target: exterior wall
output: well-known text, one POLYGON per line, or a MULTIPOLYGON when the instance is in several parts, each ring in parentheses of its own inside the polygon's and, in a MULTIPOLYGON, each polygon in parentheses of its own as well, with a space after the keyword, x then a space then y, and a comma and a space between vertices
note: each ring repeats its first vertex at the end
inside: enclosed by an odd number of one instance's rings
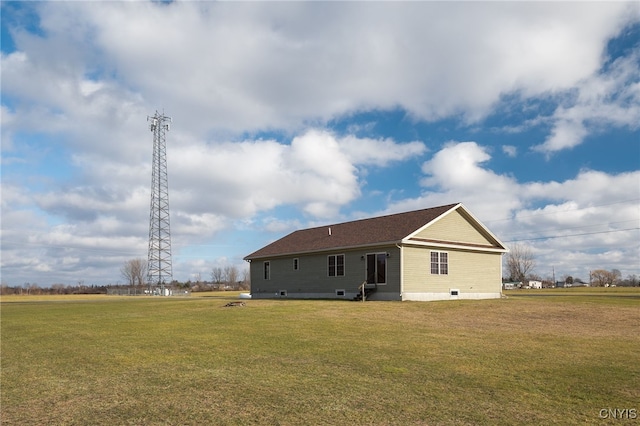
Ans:
POLYGON ((415 237, 429 239, 457 242, 473 243, 487 245, 492 243, 487 238, 456 210, 437 221, 415 235, 415 237))
POLYGON ((437 300, 501 298, 502 275, 501 268, 502 259, 500 253, 483 253, 471 251, 434 248, 419 246, 404 246, 403 251, 403 279, 402 300, 437 300), (448 274, 444 275, 430 274, 430 251, 448 252, 448 274), (457 296, 451 296, 451 289, 459 290, 457 296))
POLYGON ((293 298, 310 299, 319 298, 342 299, 353 299, 358 293, 358 288, 366 278, 366 254, 384 252, 389 254, 386 261, 387 281, 386 285, 379 285, 376 291, 366 300, 400 300, 400 250, 394 246, 387 246, 360 249, 356 250, 339 250, 312 254, 260 259, 253 259, 250 266, 252 298, 293 298), (345 276, 328 277, 327 256, 336 254, 345 254, 345 276), (270 280, 265 280, 263 274, 264 261, 270 261, 270 280), (293 258, 298 258, 299 270, 293 270, 293 258), (345 290, 344 297, 336 294, 336 290, 345 290), (280 293, 286 291, 286 296, 280 293))

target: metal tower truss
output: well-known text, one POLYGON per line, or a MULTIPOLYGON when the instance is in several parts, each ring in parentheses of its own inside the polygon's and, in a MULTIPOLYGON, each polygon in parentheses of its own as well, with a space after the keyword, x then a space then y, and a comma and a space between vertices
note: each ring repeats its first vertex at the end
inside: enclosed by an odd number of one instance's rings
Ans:
POLYGON ((153 149, 151 195, 148 256, 148 279, 149 285, 156 285, 160 287, 161 295, 165 295, 165 284, 170 284, 172 280, 172 267, 171 244, 169 202, 166 145, 166 133, 169 129, 171 118, 157 112, 153 117, 148 116, 149 127, 153 135, 153 149))

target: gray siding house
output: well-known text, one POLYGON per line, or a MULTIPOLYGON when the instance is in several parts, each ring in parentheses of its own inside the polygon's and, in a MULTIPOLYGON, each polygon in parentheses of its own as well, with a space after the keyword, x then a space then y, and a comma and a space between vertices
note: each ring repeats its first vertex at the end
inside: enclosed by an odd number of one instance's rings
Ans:
POLYGON ((367 300, 406 300, 427 301, 436 300, 500 298, 502 289, 502 255, 509 250, 462 205, 458 203, 426 209, 365 219, 295 231, 245 257, 250 264, 252 298, 321 298, 367 300))

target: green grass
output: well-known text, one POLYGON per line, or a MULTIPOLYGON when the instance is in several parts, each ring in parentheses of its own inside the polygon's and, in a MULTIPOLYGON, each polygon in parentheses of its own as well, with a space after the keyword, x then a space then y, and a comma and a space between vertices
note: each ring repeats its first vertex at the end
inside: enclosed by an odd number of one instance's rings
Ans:
POLYGON ((208 294, 190 298, 126 297, 3 297, 1 305, 1 408, 3 424, 133 425, 238 424, 298 425, 375 424, 472 424, 601 424, 600 409, 640 409, 640 299, 581 294, 574 297, 521 297, 514 294, 503 300, 436 302, 375 302, 248 300, 245 307, 223 308, 229 300, 236 300, 237 293, 208 294))

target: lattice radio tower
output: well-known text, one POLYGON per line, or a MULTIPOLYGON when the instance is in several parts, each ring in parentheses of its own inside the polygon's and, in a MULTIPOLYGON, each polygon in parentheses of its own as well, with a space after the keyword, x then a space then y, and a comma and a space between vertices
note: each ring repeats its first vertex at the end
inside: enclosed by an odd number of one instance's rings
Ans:
POLYGON ((149 285, 156 285, 160 287, 161 295, 165 295, 165 284, 170 284, 172 280, 172 268, 170 222, 168 184, 166 149, 166 133, 169 129, 171 118, 156 111, 154 116, 148 116, 149 127, 153 135, 153 149, 151 195, 148 255, 148 279, 149 285))

